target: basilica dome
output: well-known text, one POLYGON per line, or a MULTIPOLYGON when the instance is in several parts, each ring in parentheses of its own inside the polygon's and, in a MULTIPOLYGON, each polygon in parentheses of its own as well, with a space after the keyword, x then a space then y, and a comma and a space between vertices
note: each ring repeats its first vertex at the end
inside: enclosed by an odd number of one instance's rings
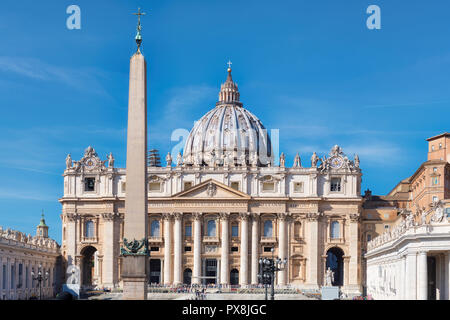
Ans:
POLYGON ((259 119, 249 111, 245 109, 239 100, 240 96, 237 84, 232 81, 231 68, 228 68, 228 74, 226 82, 221 85, 221 89, 219 93, 219 100, 216 104, 216 107, 205 114, 201 119, 196 122, 187 139, 184 149, 183 161, 185 165, 203 166, 242 165, 264 166, 273 163, 273 159, 270 139, 265 128, 259 119))

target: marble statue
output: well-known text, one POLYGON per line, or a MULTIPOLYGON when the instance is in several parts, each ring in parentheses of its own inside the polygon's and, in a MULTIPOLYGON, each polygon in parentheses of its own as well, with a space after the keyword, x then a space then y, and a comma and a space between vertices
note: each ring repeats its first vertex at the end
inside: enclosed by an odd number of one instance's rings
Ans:
POLYGON ((177 156, 177 167, 180 167, 183 163, 181 152, 179 152, 177 156))
POLYGON ((240 163, 242 166, 246 166, 247 165, 247 161, 245 152, 242 152, 240 156, 240 163))
POLYGON ((297 167, 295 168, 301 167, 301 160, 299 154, 297 153, 294 159, 294 163, 293 167, 297 167))
POLYGON ((70 169, 72 166, 72 159, 70 154, 68 154, 66 158, 66 169, 70 169))
POLYGON ((280 156, 280 167, 284 168, 285 166, 285 156, 283 152, 282 152, 280 156))
POLYGON ((114 166, 114 162, 115 160, 111 152, 110 153, 108 156, 108 166, 109 168, 113 168, 114 166))
POLYGON ((311 167, 317 167, 317 165, 319 158, 316 153, 317 152, 314 152, 311 158, 311 167))
POLYGON ((327 270, 326 269, 325 282, 325 286, 332 286, 332 284, 334 280, 334 273, 330 268, 329 266, 327 270))
POLYGON ((166 156, 166 167, 171 167, 172 163, 172 158, 170 152, 168 152, 168 154, 166 156))
POLYGON ((360 166, 360 160, 358 155, 356 154, 355 153, 354 162, 355 168, 359 168, 360 166))

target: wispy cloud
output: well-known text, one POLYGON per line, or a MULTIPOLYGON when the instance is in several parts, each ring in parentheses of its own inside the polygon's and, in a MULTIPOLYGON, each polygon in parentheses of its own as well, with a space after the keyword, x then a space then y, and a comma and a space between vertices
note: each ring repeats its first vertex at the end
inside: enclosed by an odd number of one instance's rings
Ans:
POLYGON ((385 104, 371 105, 364 106, 362 107, 368 109, 387 108, 400 108, 419 107, 432 105, 445 104, 450 104, 450 100, 443 100, 441 101, 418 102, 402 103, 385 104))
POLYGON ((86 67, 72 68, 59 66, 50 64, 35 58, 23 57, 18 57, 0 56, 0 71, 6 73, 11 73, 34 80, 62 83, 71 87, 76 88, 85 92, 92 92, 106 96, 111 96, 104 88, 99 78, 106 78, 106 73, 96 68, 86 67))
POLYGON ((0 188, 0 199, 8 199, 29 200, 49 202, 55 202, 57 199, 54 193, 50 194, 39 193, 35 191, 20 189, 15 190, 0 188))

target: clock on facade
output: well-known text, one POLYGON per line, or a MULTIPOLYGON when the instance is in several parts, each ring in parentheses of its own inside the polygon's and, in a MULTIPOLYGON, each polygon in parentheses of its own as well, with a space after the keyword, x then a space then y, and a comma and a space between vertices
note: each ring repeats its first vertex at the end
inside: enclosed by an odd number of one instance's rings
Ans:
POLYGON ((89 170, 94 168, 96 164, 96 160, 93 158, 89 158, 85 160, 84 164, 87 169, 89 169, 89 170))
POLYGON ((333 157, 330 161, 330 163, 331 167, 337 169, 341 168, 341 167, 343 164, 343 159, 340 157, 333 157))

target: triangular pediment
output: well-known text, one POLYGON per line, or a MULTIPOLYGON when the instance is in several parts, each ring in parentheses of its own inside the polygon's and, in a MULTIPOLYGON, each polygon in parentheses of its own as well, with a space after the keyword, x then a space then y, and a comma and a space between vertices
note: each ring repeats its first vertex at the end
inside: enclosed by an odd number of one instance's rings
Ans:
POLYGON ((244 193, 234 189, 217 181, 212 179, 209 179, 184 191, 178 193, 172 196, 172 198, 181 198, 186 199, 190 198, 201 199, 250 199, 250 196, 244 193))

